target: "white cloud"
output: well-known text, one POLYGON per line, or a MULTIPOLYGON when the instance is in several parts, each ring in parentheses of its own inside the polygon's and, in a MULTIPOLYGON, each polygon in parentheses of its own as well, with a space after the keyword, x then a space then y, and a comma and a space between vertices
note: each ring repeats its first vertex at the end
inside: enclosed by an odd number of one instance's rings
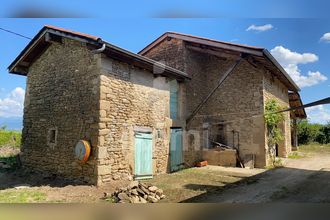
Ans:
POLYGON ((322 41, 330 43, 330 32, 326 33, 319 39, 322 41))
POLYGON ((300 69, 298 67, 299 64, 305 64, 314 62, 318 61, 318 56, 312 53, 300 53, 294 52, 282 46, 277 46, 271 50, 272 55, 276 58, 283 67, 291 77, 295 81, 299 87, 307 87, 315 85, 328 79, 327 77, 318 71, 310 71, 306 74, 302 74, 300 69))
POLYGON ((306 107, 306 112, 309 120, 314 123, 319 123, 324 124, 330 121, 330 109, 325 107, 324 105, 318 105, 320 106, 315 106, 307 108, 306 107))
POLYGON ((273 28, 273 27, 271 24, 267 24, 258 26, 253 24, 254 25, 250 25, 246 30, 247 31, 254 31, 261 32, 269 30, 273 28))
POLYGON ((6 117, 4 118, 13 117, 22 117, 23 113, 24 101, 25 91, 21 87, 17 87, 8 94, 7 93, 7 97, 3 99, 0 99, 0 117, 6 117))

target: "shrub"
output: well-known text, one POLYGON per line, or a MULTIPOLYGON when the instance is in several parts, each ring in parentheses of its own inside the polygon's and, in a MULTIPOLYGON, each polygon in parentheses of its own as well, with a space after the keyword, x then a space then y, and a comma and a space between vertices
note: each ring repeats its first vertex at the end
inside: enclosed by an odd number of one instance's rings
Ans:
POLYGON ((321 144, 325 144, 330 143, 330 122, 326 125, 319 124, 315 123, 309 123, 308 120, 303 120, 298 123, 298 140, 299 144, 307 144, 315 142, 317 142, 321 144))

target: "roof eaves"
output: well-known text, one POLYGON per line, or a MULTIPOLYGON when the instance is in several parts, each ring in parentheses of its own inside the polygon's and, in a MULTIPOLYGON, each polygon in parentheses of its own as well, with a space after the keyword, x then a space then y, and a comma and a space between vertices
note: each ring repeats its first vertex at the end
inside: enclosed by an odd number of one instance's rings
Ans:
POLYGON ((164 71, 166 71, 172 74, 173 75, 180 77, 182 77, 185 79, 191 79, 191 77, 187 74, 181 71, 166 65, 151 59, 146 57, 139 54, 136 54, 127 50, 121 48, 111 44, 105 41, 101 41, 106 44, 107 48, 118 51, 118 52, 126 54, 131 57, 147 63, 150 65, 156 66, 156 67, 160 68, 164 68, 164 71))
POLYGON ((150 50, 156 46, 168 37, 182 40, 188 42, 196 43, 220 48, 246 53, 252 54, 257 56, 261 56, 263 55, 262 51, 264 48, 250 46, 246 45, 238 44, 211 39, 185 34, 174 32, 166 32, 152 42, 139 52, 137 53, 143 55, 150 50))
POLYGON ((101 38, 94 36, 68 30, 48 25, 45 25, 37 34, 27 45, 20 53, 15 59, 8 67, 9 72, 12 73, 16 74, 23 75, 23 74, 14 71, 14 67, 25 57, 25 55, 29 53, 39 41, 43 38, 46 33, 50 33, 67 37, 75 40, 86 41, 84 42, 95 43, 101 41, 101 38))
POLYGON ((264 49, 263 52, 266 57, 277 67, 286 78, 293 86, 296 90, 297 92, 301 90, 300 89, 299 87, 293 80, 290 76, 278 62, 271 54, 267 49, 264 49))
POLYGON ((153 41, 143 48, 143 49, 138 52, 138 54, 142 55, 146 55, 144 54, 153 48, 161 42, 168 37, 169 33, 172 33, 170 32, 165 32, 165 33, 161 35, 153 41))
POLYGON ((43 38, 46 33, 49 33, 76 40, 96 45, 100 45, 105 44, 108 49, 114 50, 118 52, 126 55, 141 62, 143 62, 148 65, 158 67, 175 77, 186 79, 192 78, 187 74, 174 68, 170 67, 138 54, 134 53, 113 45, 109 43, 104 41, 98 37, 69 30, 52 26, 46 25, 36 35, 8 67, 9 72, 12 73, 22 75, 27 75, 20 72, 14 71, 15 67, 19 64, 21 60, 23 60, 38 43, 43 38))

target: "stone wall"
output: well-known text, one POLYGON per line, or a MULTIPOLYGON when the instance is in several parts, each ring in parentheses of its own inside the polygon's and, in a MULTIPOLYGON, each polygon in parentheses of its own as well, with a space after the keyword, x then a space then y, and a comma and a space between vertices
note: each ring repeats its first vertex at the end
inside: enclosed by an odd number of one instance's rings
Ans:
MULTIPOLYGON (((256 155, 256 166, 261 167, 265 166, 265 152, 264 121, 262 116, 263 110, 263 75, 262 70, 255 68, 245 61, 242 61, 198 112, 188 126, 188 130, 199 130, 200 143, 203 148, 212 148, 214 145, 213 140, 217 142, 238 148, 241 158, 252 154, 256 155)), ((187 114, 190 115, 194 110, 217 85, 220 78, 237 60, 219 58, 213 55, 187 50, 187 64, 186 71, 190 73, 194 77, 187 84, 187 114)))
POLYGON ((182 41, 174 38, 169 38, 167 39, 148 51, 144 56, 148 57, 156 61, 158 61, 166 64, 167 65, 177 69, 181 71, 185 71, 186 60, 185 51, 186 51, 184 45, 182 41))
MULTIPOLYGON (((289 101, 288 90, 283 83, 281 83, 278 79, 271 75, 271 73, 267 72, 264 76, 264 104, 265 102, 266 104, 267 100, 273 99, 277 100, 281 107, 285 108, 289 108, 289 101)), ((281 129, 283 133, 284 140, 280 142, 279 146, 278 147, 278 152, 280 157, 286 157, 291 151, 291 132, 290 117, 290 113, 285 111, 284 116, 284 121, 280 126, 281 129)), ((267 148, 268 150, 268 146, 266 146, 267 148)), ((267 134, 266 137, 267 139, 267 134)), ((266 143, 267 145, 267 140, 266 143)))
POLYGON ((25 101, 22 144, 22 153, 21 157, 23 165, 36 170, 45 171, 51 174, 55 174, 82 180, 92 184, 96 183, 96 174, 95 176, 96 165, 95 150, 97 145, 98 129, 95 125, 98 121, 98 111, 97 109, 99 97, 99 81, 98 56, 91 53, 84 44, 73 40, 63 39, 63 43, 52 43, 48 49, 30 66, 28 74, 25 101), (92 152, 89 160, 85 165, 80 165, 76 160, 74 156, 74 148, 79 139, 84 139, 89 140, 92 144, 92 152), (50 143, 50 138, 57 139, 50 143), (52 137, 49 135, 56 135, 52 137))
MULTIPOLYGON (((241 156, 252 154, 256 154, 256 167, 262 167, 266 165, 265 132, 264 120, 262 116, 264 107, 263 96, 263 70, 255 68, 244 60, 237 68, 223 83, 194 118, 186 128, 184 135, 184 150, 185 162, 190 165, 197 161, 202 159, 202 149, 212 147, 212 140, 219 141, 231 146, 239 147, 241 156), (232 130, 235 130, 235 137, 233 137, 232 130), (251 117, 255 115, 260 115, 256 117, 251 117)), ((176 39, 171 39, 162 42, 154 48, 149 51, 146 56, 156 60, 164 60, 166 64, 184 71, 190 75, 192 79, 184 84, 185 88, 185 97, 186 105, 184 116, 187 118, 205 98, 216 85, 221 76, 236 60, 220 58, 216 56, 190 50, 186 48, 184 42, 176 39)))
POLYGON ((98 159, 98 178, 99 184, 110 181, 112 179, 131 179, 134 172, 134 132, 141 129, 150 130, 153 135, 153 170, 154 174, 165 173, 168 169, 169 140, 171 121, 169 117, 169 85, 167 79, 163 77, 159 77, 155 78, 152 73, 106 57, 103 57, 101 61, 101 69, 100 103, 99 107, 100 111, 98 159))

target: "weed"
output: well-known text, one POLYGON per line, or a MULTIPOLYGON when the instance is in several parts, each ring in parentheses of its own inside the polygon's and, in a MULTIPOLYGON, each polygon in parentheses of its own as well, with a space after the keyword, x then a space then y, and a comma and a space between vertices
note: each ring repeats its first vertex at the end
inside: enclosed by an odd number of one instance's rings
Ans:
POLYGON ((298 159, 306 157, 305 156, 301 154, 300 154, 297 152, 293 152, 289 154, 288 157, 288 158, 293 159, 298 159))
POLYGON ((16 147, 20 147, 21 143, 21 132, 16 131, 12 131, 0 129, 0 147, 3 146, 9 146, 16 147))
POLYGON ((0 192, 0 203, 34 203, 44 201, 46 198, 46 194, 41 192, 28 190, 17 190, 13 191, 6 191, 0 192))

